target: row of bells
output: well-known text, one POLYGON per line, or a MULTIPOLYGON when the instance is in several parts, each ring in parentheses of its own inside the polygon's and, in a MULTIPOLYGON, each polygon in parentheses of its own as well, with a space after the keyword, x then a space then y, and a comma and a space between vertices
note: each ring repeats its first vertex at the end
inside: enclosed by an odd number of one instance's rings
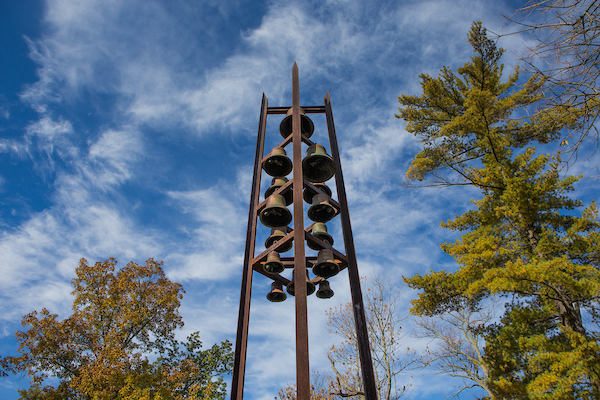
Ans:
MULTIPOLYGON (((311 182, 324 182, 330 179, 334 176, 336 170, 334 161, 326 152, 323 146, 317 144, 313 144, 307 150, 306 157, 302 162, 304 178, 311 182)), ((275 146, 263 162, 263 168, 268 175, 275 177, 283 177, 289 174, 292 170, 292 162, 287 156, 285 150, 279 146, 275 146)), ((306 115, 303 109, 300 109, 301 119, 301 128, 302 134, 309 138, 314 131, 314 126, 311 120, 306 115)), ((280 132, 285 139, 292 133, 292 108, 290 108, 286 116, 280 125, 280 132)))
MULTIPOLYGON (((260 212, 259 217, 262 224, 268 227, 273 228, 290 225, 292 218, 292 212, 286 207, 293 203, 293 193, 290 189, 282 195, 272 194, 279 188, 287 183, 287 178, 273 178, 272 183, 265 193, 265 196, 267 200, 264 209, 260 212)), ((321 182, 314 185, 321 191, 315 195, 312 191, 305 189, 303 195, 304 200, 311 205, 308 211, 308 218, 315 222, 327 222, 336 216, 338 210, 331 204, 331 189, 321 182)))
MULTIPOLYGON (((335 174, 336 170, 335 164, 333 160, 327 153, 324 147, 318 144, 313 144, 308 147, 305 158, 302 161, 303 177, 310 182, 325 182, 332 178, 335 174)), ((272 149, 264 160, 262 166, 265 172, 272 177, 284 177, 291 173, 293 165, 284 148, 277 146, 272 149)))
MULTIPOLYGON (((312 191, 305 190, 303 198, 312 205, 308 212, 308 217, 315 222, 326 222, 330 220, 336 215, 337 211, 330 202, 331 190, 323 183, 333 177, 336 171, 335 162, 327 153, 323 146, 316 144, 311 144, 307 150, 306 155, 302 162, 303 177, 308 181, 320 186, 321 192, 312 195, 312 191)), ((293 195, 292 191, 287 191, 284 196, 272 194, 288 182, 286 177, 292 170, 293 166, 284 149, 277 145, 264 160, 262 166, 266 173, 273 177, 271 186, 265 193, 266 205, 259 215, 261 221, 266 227, 274 228, 288 225, 292 220, 292 213, 286 208, 293 202, 293 195)), ((314 130, 314 125, 301 108, 302 133, 310 138, 314 130)), ((280 127, 281 134, 286 138, 291 132, 292 107, 290 108, 280 127)))
MULTIPOLYGON (((338 274, 340 270, 338 263, 335 260, 332 249, 324 248, 319 251, 316 261, 312 267, 313 273, 317 276, 325 278, 329 278, 338 274)), ((285 267, 282 262, 278 252, 273 251, 267 255, 267 259, 263 265, 263 270, 268 273, 273 274, 278 274, 284 271, 285 267)))
MULTIPOLYGON (((319 251, 316 262, 312 265, 312 270, 315 275, 322 278, 329 278, 338 274, 340 270, 339 266, 334 257, 333 252, 330 248, 324 248, 319 251)), ((269 273, 276 274, 283 272, 285 267, 281 261, 280 256, 278 252, 274 251, 268 254, 266 261, 263 265, 263 270, 269 273)), ((267 296, 268 301, 279 302, 284 301, 287 297, 282 289, 282 283, 279 281, 274 281, 270 291, 267 296)), ((313 225, 312 234, 330 245, 333 243, 333 239, 327 232, 325 224, 321 223, 317 223, 313 225)), ((319 289, 316 294, 318 298, 331 298, 334 294, 329 285, 328 280, 323 280, 319 282, 319 289)), ((315 292, 315 284, 309 279, 307 270, 306 282, 307 288, 307 296, 315 292)), ((287 290, 289 294, 294 295, 294 279, 287 285, 287 290)), ((288 251, 291 247, 291 241, 289 246, 279 251, 288 251)), ((310 242, 308 247, 315 248, 310 242)))
MULTIPOLYGON (((318 222, 313 224, 311 230, 311 234, 315 237, 326 243, 327 245, 332 246, 334 242, 333 238, 328 233, 325 223, 318 222)), ((275 243, 284 238, 287 234, 288 230, 288 226, 278 227, 272 228, 270 236, 265 240, 265 248, 269 248, 275 243)), ((290 240, 284 247, 281 247, 277 250, 281 253, 291 250, 293 244, 290 240)), ((306 244, 313 250, 320 250, 321 248, 310 241, 306 244)))
MULTIPOLYGON (((267 299, 272 302, 281 302, 287 299, 287 296, 283 290, 283 284, 279 281, 274 281, 271 286, 271 291, 267 295, 267 299)), ((330 286, 329 282, 327 280, 323 280, 318 283, 319 287, 315 295, 319 298, 325 299, 333 297, 334 293, 330 286)), ((310 295, 314 293, 316 289, 315 283, 311 282, 308 276, 308 270, 307 273, 306 281, 307 289, 307 295, 310 295)), ((294 283, 293 279, 287 286, 287 291, 291 296, 295 296, 294 283)))
MULTIPOLYGON (((321 193, 314 194, 311 190, 304 190, 303 199, 312 206, 308 209, 308 216, 314 223, 310 233, 332 247, 334 240, 328 233, 325 223, 335 217, 337 210, 330 202, 332 192, 324 183, 335 175, 336 169, 334 161, 327 153, 323 145, 313 144, 307 149, 306 156, 302 161, 303 178, 320 188, 321 193)), ((289 181, 284 177, 292 171, 293 166, 284 149, 280 145, 272 149, 263 162, 262 166, 266 173, 273 177, 271 185, 265 193, 266 204, 259 217, 263 225, 272 228, 271 234, 265 243, 265 248, 269 247, 287 235, 287 226, 292 220, 292 213, 286 208, 293 203, 293 193, 290 189, 283 195, 272 195, 277 190, 289 181)), ((323 278, 329 278, 339 273, 339 266, 335 261, 332 250, 328 248, 319 248, 309 241, 308 245, 311 249, 319 251, 316 261, 312 268, 314 274, 323 278)), ((280 258, 279 252, 289 251, 294 244, 290 241, 285 247, 269 253, 263 267, 266 272, 276 274, 283 272, 285 268, 280 258)), ((267 297, 268 301, 277 302, 283 301, 288 297, 284 294, 281 281, 274 281, 267 297)), ((301 130, 303 135, 310 139, 314 131, 314 124, 305 114, 304 110, 300 108, 301 118, 301 130)), ((292 109, 290 108, 280 125, 280 133, 286 139, 292 132, 292 109)), ((330 298, 334 295, 327 280, 321 280, 316 296, 320 298, 330 298)), ((306 283, 308 296, 316 291, 315 284, 310 281, 307 270, 306 283)), ((294 279, 287 286, 287 291, 290 295, 294 295, 294 279)))

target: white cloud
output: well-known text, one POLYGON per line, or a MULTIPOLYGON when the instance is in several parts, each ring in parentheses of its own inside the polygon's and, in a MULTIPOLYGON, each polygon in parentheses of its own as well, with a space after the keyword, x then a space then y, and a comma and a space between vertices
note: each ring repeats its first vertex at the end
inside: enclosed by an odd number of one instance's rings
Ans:
MULTIPOLYGON (((320 105, 327 89, 331 94, 361 276, 383 270, 398 282, 400 275, 437 266, 442 258, 438 242, 452 236, 439 227, 439 222, 452 216, 443 195, 466 200, 471 195, 431 190, 411 191, 400 186, 415 141, 394 117, 399 93, 419 93, 418 73, 437 74, 442 64, 461 65, 472 55, 465 38, 472 20, 501 20, 483 3, 468 1, 412 1, 399 3, 343 1, 313 2, 269 2, 259 22, 226 38, 217 34, 237 22, 228 20, 236 11, 232 3, 209 1, 185 5, 182 11, 158 1, 58 1, 48 2, 43 36, 29 40, 30 55, 38 64, 38 81, 26 87, 20 98, 41 114, 26 129, 29 141, 0 140, 0 151, 46 157, 46 167, 57 174, 50 188, 52 204, 0 237, 0 250, 6 259, 1 267, 4 319, 14 322, 24 313, 44 305, 66 311, 70 302, 68 282, 81 255, 94 260, 115 256, 123 263, 131 259, 163 258, 170 279, 184 282, 189 289, 181 307, 189 330, 201 330, 205 344, 233 337, 235 330, 254 147, 261 92, 267 93, 270 106, 291 105, 291 63, 298 62, 302 103, 320 105), (173 146, 172 157, 190 143, 198 147, 198 166, 214 143, 232 143, 232 135, 239 146, 241 165, 232 167, 234 178, 221 176, 207 184, 206 175, 185 183, 178 182, 185 171, 175 169, 176 160, 153 158, 164 147, 173 146), (99 116, 99 125, 89 124, 62 116, 83 104, 99 116), (154 179, 162 161, 173 176, 163 187, 154 179), (136 206, 152 202, 151 217, 137 215, 136 206), (150 223, 159 220, 177 220, 168 229, 150 223), (111 99, 100 108, 94 105, 102 95, 111 99), (203 7, 218 9, 215 13, 202 12, 203 7), (219 28, 209 18, 219 19, 219 28)), ((281 305, 266 302, 269 281, 257 275, 254 282, 247 386, 255 398, 272 398, 283 383, 294 381, 293 329, 293 297, 281 305)), ((344 272, 333 280, 334 303, 310 300, 311 366, 327 368, 323 350, 336 339, 326 334, 325 308, 350 300, 346 276, 344 272)), ((337 220, 329 223, 340 249, 343 242, 337 220)), ((314 139, 325 142, 322 124, 314 139)))
POLYGON ((197 227, 191 232, 188 244, 179 247, 178 253, 171 256, 175 267, 170 271, 169 276, 176 280, 200 279, 215 280, 230 279, 233 273, 243 261, 243 229, 246 218, 241 212, 238 199, 234 194, 235 190, 232 186, 223 182, 216 186, 208 189, 189 192, 169 192, 168 195, 175 200, 184 213, 191 214, 197 227))

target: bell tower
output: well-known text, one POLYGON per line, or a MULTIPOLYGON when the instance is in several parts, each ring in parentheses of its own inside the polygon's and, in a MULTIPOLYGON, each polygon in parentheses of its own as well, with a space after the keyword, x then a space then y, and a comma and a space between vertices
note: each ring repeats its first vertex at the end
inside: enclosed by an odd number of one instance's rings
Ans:
POLYGON ((247 349, 252 278, 254 271, 273 281, 267 299, 274 302, 284 301, 287 297, 282 287, 295 298, 297 400, 310 400, 310 389, 307 317, 307 296, 313 294, 318 286, 316 296, 324 299, 332 297, 333 293, 327 279, 343 271, 348 271, 365 398, 369 400, 377 400, 377 393, 355 251, 329 93, 324 97, 324 106, 300 106, 298 70, 295 62, 292 71, 293 97, 292 107, 268 107, 268 98, 263 94, 253 175, 244 261, 231 393, 231 400, 242 400, 247 349), (279 129, 284 140, 263 158, 267 115, 286 114, 279 129), (308 114, 325 114, 326 118, 331 157, 324 146, 311 141, 315 127, 308 114), (326 222, 340 220, 344 244, 342 252, 333 247, 334 241, 327 231, 326 222), (258 221, 272 233, 265 242, 266 250, 255 256, 255 246, 258 221), (260 184, 262 171, 272 177, 272 183, 265 193, 265 201, 260 202, 260 184), (335 177, 337 201, 331 198, 333 191, 324 183, 335 177), (311 205, 306 216, 312 223, 304 224, 303 200, 311 205), (317 257, 306 257, 305 245, 318 252, 317 257), (292 280, 280 275, 287 267, 293 269, 292 280), (293 248, 293 257, 283 257, 279 255, 293 248), (302 156, 302 142, 309 147, 303 160, 302 156), (287 155, 286 146, 292 154, 291 160, 287 155), (291 173, 291 179, 286 178, 291 173))

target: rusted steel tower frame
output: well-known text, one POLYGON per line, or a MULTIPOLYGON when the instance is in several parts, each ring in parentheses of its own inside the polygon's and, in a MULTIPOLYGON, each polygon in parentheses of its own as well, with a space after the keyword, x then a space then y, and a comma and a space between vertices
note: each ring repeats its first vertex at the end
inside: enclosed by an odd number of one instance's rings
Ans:
MULTIPOLYGON (((285 265, 294 267, 294 282, 305 282, 307 262, 305 251, 305 239, 319 241, 310 235, 304 227, 303 204, 302 192, 305 185, 312 185, 303 179, 301 143, 313 144, 301 131, 298 69, 295 62, 292 71, 293 95, 292 134, 279 145, 283 148, 292 141, 293 151, 293 178, 274 193, 283 192, 291 183, 293 194, 293 231, 255 258, 254 254, 258 213, 264 206, 264 202, 259 205, 261 168, 263 159, 267 114, 286 114, 290 107, 268 107, 268 100, 263 93, 255 159, 243 271, 231 393, 231 400, 243 400, 243 395, 248 336, 252 277, 253 270, 274 280, 279 280, 286 286, 290 281, 278 274, 271 274, 263 271, 259 263, 267 254, 291 240, 294 240, 294 258, 281 258, 285 265), (294 182, 303 182, 300 186, 294 182)), ((377 400, 377 390, 373 368, 364 307, 346 195, 332 113, 329 91, 324 99, 324 106, 302 107, 306 113, 325 113, 332 157, 336 166, 335 177, 343 236, 346 256, 333 249, 335 256, 345 262, 341 267, 347 267, 348 271, 365 396, 366 400, 377 400)), ((307 308, 307 289, 305 284, 295 284, 296 338, 297 400, 310 400, 310 377, 308 345, 307 308)))

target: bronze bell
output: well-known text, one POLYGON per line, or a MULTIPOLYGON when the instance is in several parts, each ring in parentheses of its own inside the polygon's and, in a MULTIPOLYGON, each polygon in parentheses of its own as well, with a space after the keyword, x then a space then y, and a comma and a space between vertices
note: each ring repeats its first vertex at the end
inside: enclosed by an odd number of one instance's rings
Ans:
MULTIPOLYGON (((328 234, 326 224, 321 222, 316 222, 312 227, 311 234, 321 240, 328 243, 331 246, 334 242, 333 238, 328 234)), ((311 241, 307 241, 308 247, 314 250, 321 250, 321 248, 317 246, 313 243, 311 241)))
POLYGON ((321 249, 318 254, 317 259, 312 269, 314 274, 321 277, 328 278, 334 276, 339 273, 340 267, 335 261, 332 250, 330 249, 321 249))
POLYGON ((336 208, 331 205, 329 196, 321 193, 313 196, 312 200, 312 204, 307 213, 310 220, 317 222, 326 222, 330 220, 335 216, 337 211, 336 208))
POLYGON ((285 149, 279 146, 275 146, 270 152, 263 162, 262 166, 266 173, 271 176, 276 177, 283 177, 289 174, 292 170, 292 161, 287 157, 285 149))
POLYGON ((282 283, 279 281, 274 281, 271 285, 271 290, 267 295, 267 299, 272 302, 281 302, 287 299, 287 295, 285 293, 282 289, 282 283))
MULTIPOLYGON (((310 118, 307 117, 305 111, 300 107, 301 126, 301 130, 302 134, 309 138, 311 137, 314 131, 314 125, 310 118)), ((287 116, 283 119, 280 125, 280 132, 283 137, 286 138, 292 133, 292 120, 293 108, 290 108, 287 112, 287 116)))
POLYGON ((285 205, 285 199, 280 195, 272 195, 267 198, 265 208, 261 212, 259 216, 262 223, 266 226, 272 228, 280 227, 289 225, 292 220, 292 215, 285 205))
POLYGON ((331 290, 329 282, 326 280, 324 280, 319 283, 319 288, 316 293, 317 298, 326 299, 333 297, 334 293, 333 290, 331 290))
POLYGON ((311 182, 324 182, 330 179, 335 175, 336 169, 334 161, 326 152, 325 148, 323 146, 316 144, 312 144, 307 150, 306 156, 302 162, 303 174, 305 179, 311 182))
MULTIPOLYGON (((272 194, 278 189, 283 186, 288 182, 288 179, 284 177, 274 177, 272 180, 271 185, 265 192, 265 199, 267 198, 272 194)), ((287 190, 283 195, 287 207, 293 203, 293 190, 287 190)))
POLYGON ((285 268, 282 262, 281 262, 279 253, 273 251, 273 252, 269 253, 266 260, 265 264, 263 264, 263 270, 268 273, 274 274, 278 274, 284 271, 285 268))
MULTIPOLYGON (((306 188, 303 193, 303 197, 304 201, 310 204, 312 203, 312 199, 315 194, 312 190, 306 188)), ((332 196, 332 192, 331 190, 326 184, 322 183, 313 183, 314 187, 315 186, 323 192, 324 192, 330 197, 332 196)))
MULTIPOLYGON (((287 231, 286 227, 277 227, 271 229, 271 235, 266 239, 265 243, 265 247, 267 249, 287 235, 287 231)), ((277 248, 279 253, 283 253, 289 251, 293 246, 293 241, 289 241, 284 247, 277 248)))
MULTIPOLYGON (((314 293, 316 288, 315 289, 315 284, 310 281, 308 274, 308 269, 306 273, 307 296, 308 296, 314 293)), ((287 286, 287 291, 290 295, 294 296, 295 295, 294 284, 294 280, 293 277, 291 281, 287 286)))

